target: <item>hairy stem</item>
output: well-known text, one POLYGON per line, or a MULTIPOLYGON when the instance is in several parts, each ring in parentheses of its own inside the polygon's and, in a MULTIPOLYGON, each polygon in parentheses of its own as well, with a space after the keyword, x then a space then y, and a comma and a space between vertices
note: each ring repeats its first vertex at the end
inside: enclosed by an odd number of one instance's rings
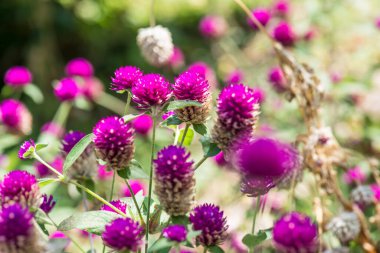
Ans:
POLYGON ((112 201, 114 192, 114 187, 116 175, 116 170, 113 171, 113 176, 112 181, 110 194, 109 199, 109 201, 112 201))
POLYGON ((63 174, 62 174, 46 162, 36 153, 38 152, 34 152, 34 158, 38 161, 44 165, 57 175, 60 180, 64 179, 64 178, 63 174))

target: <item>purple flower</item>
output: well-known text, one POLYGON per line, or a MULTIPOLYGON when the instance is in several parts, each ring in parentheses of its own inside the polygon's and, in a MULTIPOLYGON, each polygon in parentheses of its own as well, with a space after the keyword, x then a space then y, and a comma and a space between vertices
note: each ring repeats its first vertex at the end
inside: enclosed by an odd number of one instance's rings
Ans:
POLYGON ((134 128, 136 132, 142 135, 147 135, 152 128, 153 126, 153 120, 151 116, 145 114, 138 117, 132 121, 133 128, 134 128))
POLYGON ((290 9, 290 5, 288 1, 289 0, 278 0, 278 1, 274 3, 273 8, 272 8, 275 15, 277 15, 281 17, 284 17, 289 13, 290 9))
POLYGON ((41 127, 41 131, 42 133, 46 133, 58 138, 61 138, 63 135, 65 131, 65 129, 61 126, 58 124, 54 122, 47 122, 41 127))
POLYGON ((380 186, 376 184, 372 184, 371 187, 371 188, 373 192, 374 197, 376 202, 379 202, 380 200, 380 186))
POLYGON ((183 66, 184 64, 184 55, 182 51, 179 47, 174 47, 172 56, 169 59, 168 64, 171 68, 176 69, 177 69, 183 66))
POLYGON ((102 95, 104 87, 103 83, 97 78, 93 77, 86 77, 88 78, 83 78, 81 88, 81 92, 83 96, 89 100, 93 101, 100 97, 102 95))
POLYGON ((171 98, 172 92, 170 88, 170 84, 164 77, 159 74, 148 74, 141 77, 137 80, 135 84, 132 88, 132 100, 136 103, 138 108, 143 109, 149 109, 150 107, 161 106, 167 102, 171 98))
POLYGON ((272 85, 273 88, 279 93, 286 91, 286 79, 280 67, 275 67, 271 69, 270 70, 268 73, 268 80, 272 85))
POLYGON ((139 78, 143 76, 143 72, 138 68, 134 66, 125 66, 117 69, 114 73, 114 77, 111 77, 112 82, 111 84, 111 88, 112 90, 121 91, 129 89, 131 89, 134 84, 137 80, 139 78))
POLYGON ((275 243, 277 249, 283 252, 308 252, 313 253, 318 251, 318 232, 317 225, 312 222, 311 218, 303 214, 295 212, 291 212, 283 216, 275 222, 273 229, 273 239, 275 243))
POLYGON ((225 81, 228 84, 236 84, 241 83, 244 79, 244 74, 243 72, 239 70, 234 70, 236 71, 232 71, 227 77, 225 81))
POLYGON ((194 230, 200 230, 201 234, 196 237, 197 243, 198 243, 206 247, 218 245, 224 242, 227 237, 227 232, 228 227, 226 224, 226 217, 224 217, 224 213, 220 209, 219 207, 212 204, 204 204, 198 206, 194 208, 190 215, 189 220, 192 225, 194 230))
POLYGON ((227 29, 227 24, 224 18, 220 16, 214 16, 211 15, 203 17, 199 24, 199 30, 202 35, 207 38, 218 38, 224 35, 227 29))
POLYGON ((51 194, 49 197, 45 194, 42 195, 43 201, 40 206, 40 210, 41 209, 47 214, 51 212, 51 211, 54 207, 56 203, 56 202, 51 194))
POLYGON ((1 203, 8 203, 14 201, 24 205, 30 207, 36 206, 39 201, 39 191, 37 181, 35 176, 25 171, 17 170, 7 173, 0 184, 0 191, 1 203))
POLYGON ((131 124, 126 124, 123 119, 116 116, 112 116, 103 119, 98 122, 93 129, 94 139, 95 148, 97 156, 108 164, 109 168, 116 169, 122 169, 127 167, 133 156, 134 152, 134 130, 131 124))
POLYGON ((134 252, 141 248, 143 241, 142 241, 144 234, 144 228, 137 222, 129 218, 120 218, 113 220, 110 224, 106 225, 105 230, 102 234, 102 238, 105 245, 115 250, 120 251, 130 251, 134 252))
POLYGON ((265 93, 263 89, 257 87, 257 88, 254 89, 254 96, 258 103, 261 104, 265 101, 265 93))
POLYGON ((186 240, 187 232, 186 227, 183 225, 171 225, 163 229, 162 234, 163 232, 163 237, 167 238, 169 240, 178 242, 182 242, 186 240))
POLYGON ((343 176, 344 181, 348 184, 356 183, 360 184, 365 182, 366 178, 366 176, 365 174, 359 166, 356 166, 346 171, 343 176))
POLYGON ((70 77, 74 76, 89 77, 93 76, 93 72, 94 72, 92 64, 86 59, 84 58, 74 58, 68 62, 65 68, 65 70, 66 74, 70 77))
POLYGON ((72 149, 86 134, 82 132, 78 131, 69 131, 64 137, 62 141, 63 150, 67 155, 72 149))
POLYGON ((293 46, 296 40, 296 35, 294 31, 292 26, 286 22, 285 21, 281 21, 273 30, 273 38, 284 46, 288 47, 293 46))
MULTIPOLYGON (((122 212, 125 213, 126 213, 127 209, 127 204, 124 202, 120 200, 116 200, 109 202, 122 212)), ((107 205, 104 204, 101 208, 101 210, 106 211, 113 212, 117 213, 114 210, 107 205)))
POLYGON ((171 145, 158 152, 157 159, 154 160, 155 184, 155 192, 158 197, 163 208, 169 215, 185 215, 191 208, 194 202, 195 187, 195 183, 193 165, 193 161, 189 161, 190 153, 186 152, 185 148, 171 145))
POLYGON ((72 101, 80 94, 80 90, 78 85, 74 79, 70 78, 63 78, 58 82, 54 88, 54 93, 57 98, 61 101, 72 101))
POLYGON ((29 69, 23 66, 13 66, 6 71, 4 78, 4 83, 10 86, 15 87, 22 87, 26 86, 32 82, 32 74, 29 70, 29 69))
POLYGON ((227 162, 222 151, 220 152, 215 156, 214 155, 214 160, 218 166, 222 166, 220 167, 227 165, 227 162))
MULTIPOLYGON (((261 25, 265 27, 268 23, 270 21, 271 17, 270 11, 264 8, 257 8, 251 11, 254 17, 258 20, 261 25)), ((259 29, 258 28, 254 22, 249 18, 248 17, 247 21, 250 26, 255 30, 259 29)))
POLYGON ((249 196, 256 196, 265 194, 279 182, 283 178, 294 170, 298 168, 298 158, 297 151, 290 146, 274 140, 265 138, 261 138, 248 142, 241 142, 237 148, 235 160, 235 165, 242 175, 243 181, 242 179, 241 191, 249 196))
MULTIPOLYGON (((128 180, 133 192, 135 195, 141 191, 142 191, 142 195, 145 195, 146 189, 145 185, 142 182, 138 180, 128 180)), ((125 197, 130 197, 132 196, 130 192, 128 187, 126 185, 122 190, 122 195, 125 197)))
POLYGON ((195 71, 186 71, 181 74, 177 77, 173 86, 173 93, 177 100, 194 100, 200 103, 204 103, 209 99, 210 93, 209 91, 210 87, 207 80, 202 75, 195 71))
POLYGON ((16 100, 12 99, 4 99, 0 104, 0 123, 4 125, 7 129, 10 132, 24 135, 28 135, 31 131, 32 121, 32 117, 28 109, 24 105, 24 104, 16 100))
POLYGON ((380 29, 380 17, 378 17, 377 19, 376 17, 375 24, 376 28, 380 29))
POLYGON ((213 70, 209 65, 204 62, 200 61, 196 62, 195 62, 188 67, 187 71, 190 72, 196 72, 198 73, 207 80, 212 87, 215 87, 217 83, 217 80, 215 74, 213 70))
POLYGON ((31 153, 30 154, 29 150, 32 146, 33 150, 35 148, 35 144, 33 139, 29 139, 31 140, 26 141, 21 145, 18 153, 18 157, 22 160, 33 158, 32 157, 34 151, 31 153))
MULTIPOLYGON (((51 170, 43 164, 39 162, 37 162, 34 166, 38 176, 41 178, 45 177, 52 174, 51 170)), ((59 156, 57 156, 50 164, 51 166, 60 172, 62 173, 64 160, 59 156)))

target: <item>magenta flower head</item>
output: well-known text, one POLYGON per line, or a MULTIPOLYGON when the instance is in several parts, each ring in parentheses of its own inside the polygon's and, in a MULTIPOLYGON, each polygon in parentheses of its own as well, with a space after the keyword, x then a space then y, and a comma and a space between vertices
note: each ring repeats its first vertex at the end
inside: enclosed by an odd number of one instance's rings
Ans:
MULTIPOLYGON (((124 202, 120 200, 116 200, 109 202, 122 212, 125 213, 126 213, 127 209, 127 204, 124 202)), ((112 212, 113 212, 117 213, 114 210, 107 205, 104 204, 101 208, 100 210, 112 212)))
MULTIPOLYGON (((270 11, 264 8, 257 8, 251 11, 254 17, 258 20, 261 25, 265 27, 267 25, 271 18, 271 14, 270 11)), ((259 29, 258 28, 254 22, 249 18, 248 17, 247 21, 250 27, 254 29, 255 30, 259 29)))
POLYGON ((217 101, 217 110, 218 118, 212 132, 212 138, 222 150, 226 150, 239 138, 243 136, 252 136, 259 113, 259 105, 254 90, 242 84, 231 84, 222 90, 217 101))
POLYGON ((22 135, 26 135, 30 134, 32 125, 32 116, 29 111, 24 105, 24 104, 16 100, 12 99, 4 99, 0 104, 0 123, 6 127, 9 132, 22 135))
POLYGON ((268 80, 277 93, 281 93, 285 92, 287 90, 286 83, 286 79, 281 68, 279 67, 275 67, 271 69, 270 69, 268 73, 268 80))
POLYGON ((209 115, 211 107, 211 101, 210 86, 207 80, 201 75, 195 71, 186 71, 177 77, 173 86, 173 94, 177 100, 192 100, 200 103, 202 106, 191 106, 175 110, 175 112, 178 118, 185 122, 196 124, 201 124, 205 122, 209 115))
POLYGON ((114 250, 122 252, 127 251, 137 252, 141 248, 143 241, 144 232, 144 228, 137 222, 129 218, 118 218, 114 220, 109 224, 105 226, 105 230, 102 234, 102 237, 104 244, 114 250))
POLYGON ((297 38, 292 26, 286 22, 285 21, 281 21, 273 30, 273 37, 276 41, 280 43, 284 46, 286 47, 290 47, 293 46, 296 41, 297 38))
MULTIPOLYGON (((146 192, 146 187, 141 181, 137 180, 129 180, 129 183, 131 187, 133 192, 135 195, 141 191, 144 196, 146 192)), ((130 192, 128 187, 126 185, 122 190, 122 195, 125 197, 132 197, 131 193, 130 192)))
POLYGON ((134 84, 137 80, 139 78, 143 76, 143 72, 137 67, 133 66, 125 66, 117 69, 116 69, 114 73, 114 77, 111 77, 112 82, 111 85, 111 89, 117 91, 123 91, 129 89, 131 89, 134 84))
POLYGON ((98 168, 98 176, 99 180, 103 181, 108 179, 111 178, 112 178, 114 171, 109 171, 107 170, 107 166, 105 165, 99 165, 98 168))
POLYGON ((283 17, 284 17, 288 15, 290 11, 290 2, 289 4, 288 0, 279 0, 275 2, 272 8, 273 13, 278 16, 283 17))
POLYGON ((93 130, 94 137, 94 141, 96 153, 99 159, 101 159, 107 163, 109 169, 119 170, 127 167, 133 156, 134 152, 134 130, 131 124, 126 124, 123 119, 116 116, 112 116, 100 120, 95 126, 93 130))
POLYGON ((26 86, 32 82, 32 74, 29 70, 29 69, 23 66, 13 66, 6 71, 4 78, 4 83, 7 85, 15 88, 22 87, 26 86))
POLYGON ((352 184, 354 183, 361 184, 365 182, 366 180, 366 176, 365 174, 359 166, 358 166, 351 168, 346 171, 343 176, 344 181, 348 184, 352 184))
POLYGON ((244 79, 244 74, 243 72, 239 70, 234 70, 236 71, 232 71, 226 78, 225 82, 228 84, 236 84, 241 83, 244 79))
POLYGON ((7 173, 0 184, 0 195, 2 204, 7 203, 11 203, 16 202, 21 204, 26 207, 35 208, 39 206, 40 199, 39 188, 35 176, 25 171, 17 170, 7 173))
POLYGON ((74 58, 68 62, 65 68, 65 73, 66 71, 67 76, 72 77, 72 76, 89 77, 93 76, 94 72, 92 64, 86 59, 84 58, 74 58))
POLYGON ((376 184, 373 184, 370 186, 373 192, 373 195, 376 202, 379 202, 380 200, 380 186, 376 184))
POLYGON ((378 17, 377 19, 376 17, 375 24, 376 28, 380 29, 380 17, 378 17))
POLYGON ((201 234, 196 237, 197 244, 200 244, 206 247, 218 245, 224 242, 227 237, 227 231, 228 227, 226 224, 226 218, 223 211, 221 211, 219 207, 212 204, 204 204, 198 206, 194 208, 190 215, 189 219, 195 231, 200 230, 201 234))
POLYGON ((266 95, 264 90, 260 88, 258 88, 258 87, 254 89, 254 96, 256 100, 259 104, 262 104, 265 100, 266 95))
POLYGON ((54 93, 57 98, 61 101, 72 101, 79 96, 80 92, 79 86, 75 80, 71 78, 63 78, 55 85, 54 89, 54 93))
POLYGON ((133 120, 132 123, 133 127, 137 133, 142 135, 146 135, 149 133, 153 126, 153 120, 151 116, 149 115, 143 114, 145 115, 142 115, 133 120))
POLYGON ((171 225, 163 229, 162 233, 163 237, 167 238, 168 240, 178 242, 182 242, 186 240, 187 232, 187 230, 185 226, 183 225, 171 225))
POLYGON ((168 64, 171 68, 176 69, 177 69, 183 66, 185 62, 184 58, 185 58, 183 53, 181 49, 178 47, 174 47, 172 56, 169 59, 168 64))
POLYGON ((200 61, 196 62, 195 62, 188 67, 187 71, 190 72, 196 72, 198 73, 208 81, 211 87, 215 87, 217 84, 217 79, 214 71, 213 70, 209 65, 204 62, 200 61))
POLYGON ((298 168, 299 163, 297 151, 289 145, 270 139, 264 138, 259 138, 252 141, 244 142, 239 143, 234 159, 236 167, 242 175, 241 191, 249 196, 254 197, 265 194, 278 183, 294 170, 298 168))
POLYGON ((40 210, 41 209, 47 214, 51 212, 51 211, 54 207, 56 203, 56 202, 51 194, 49 197, 45 194, 43 194, 42 197, 42 202, 40 206, 40 210))
POLYGON ((138 109, 148 109, 151 107, 159 107, 165 104, 170 98, 172 94, 171 87, 170 89, 170 84, 164 77, 159 74, 147 74, 137 79, 135 84, 132 88, 132 99, 137 105, 138 109))
POLYGON ((65 129, 61 126, 58 124, 54 122, 46 122, 41 128, 41 133, 45 133, 51 135, 55 137, 60 138, 62 137, 65 131, 65 129))
POLYGON ((102 82, 97 78, 93 77, 89 77, 87 78, 83 78, 81 85, 81 92, 84 97, 89 100, 93 101, 100 97, 103 92, 104 88, 104 86, 102 82))
POLYGON ((33 139, 32 139, 25 141, 20 147, 18 154, 18 157, 22 160, 29 159, 33 157, 34 150, 35 148, 35 144, 33 139))
POLYGON ((155 174, 155 192, 163 208, 168 214, 173 216, 184 215, 190 211, 193 205, 195 196, 195 182, 193 166, 193 161, 189 161, 190 153, 186 152, 185 148, 177 146, 171 145, 158 152, 157 159, 154 160, 155 174))
POLYGON ((199 30, 202 35, 203 36, 207 38, 218 38, 224 35, 227 30, 227 24, 224 18, 220 16, 208 15, 210 16, 207 16, 203 17, 199 24, 199 30))
POLYGON ((292 212, 283 216, 275 222, 273 229, 273 239, 275 243, 276 248, 281 252, 287 253, 290 252, 307 252, 314 253, 318 252, 318 230, 317 226, 311 219, 311 218, 301 213, 296 212, 292 212))
POLYGON ((227 162, 222 151, 220 152, 215 156, 214 155, 214 160, 217 165, 221 167, 227 165, 227 162))

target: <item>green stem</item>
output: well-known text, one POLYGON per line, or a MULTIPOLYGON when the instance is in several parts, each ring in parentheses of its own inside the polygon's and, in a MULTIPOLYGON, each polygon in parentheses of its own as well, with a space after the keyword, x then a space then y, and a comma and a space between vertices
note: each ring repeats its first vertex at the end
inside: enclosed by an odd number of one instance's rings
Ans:
POLYGON ((62 127, 64 127, 70 112, 72 107, 72 104, 68 102, 65 102, 61 103, 53 119, 53 121, 62 127))
MULTIPOLYGON (((89 210, 87 202, 86 194, 83 188, 81 192, 82 194, 83 204, 85 211, 88 211, 89 210)), ((90 252, 93 253, 94 253, 94 244, 92 236, 91 232, 90 234, 89 232, 88 236, 90 244, 90 252)))
POLYGON ((105 92, 103 92, 101 96, 97 99, 95 101, 98 105, 103 106, 103 107, 120 115, 123 115, 125 106, 125 103, 119 99, 105 92))
POLYGON ((34 158, 44 165, 56 174, 57 174, 58 178, 62 180, 64 177, 61 173, 54 168, 43 160, 37 153, 38 152, 34 152, 34 158))
POLYGON ((132 188, 131 187, 127 179, 124 179, 127 186, 129 190, 133 200, 134 204, 135 205, 138 212, 139 218, 140 216, 141 224, 143 224, 144 220, 140 209, 137 202, 135 195, 132 188))
POLYGON ((151 4, 150 9, 151 7, 150 18, 150 27, 154 27, 155 26, 155 22, 154 7, 154 0, 151 0, 151 4))
MULTIPOLYGON (((261 198, 260 194, 257 198, 256 204, 253 217, 252 229, 251 233, 253 234, 251 235, 254 235, 256 222, 257 215, 260 209, 260 196, 261 198)), ((254 246, 252 246, 249 251, 251 253, 255 252, 254 251, 254 246)))
POLYGON ((207 253, 207 247, 204 247, 203 253, 207 253))
POLYGON ((188 130, 190 126, 190 125, 191 124, 187 123, 185 128, 184 131, 180 144, 180 146, 182 146, 186 137, 188 130))
POLYGON ((206 161, 208 157, 206 156, 204 156, 195 166, 194 170, 197 170, 203 163, 204 162, 206 161))
POLYGON ((113 176, 112 180, 111 189, 109 200, 110 201, 112 201, 113 197, 114 189, 115 180, 116 176, 116 170, 113 171, 113 176))
POLYGON ((155 142, 156 126, 156 122, 155 115, 153 112, 153 134, 152 138, 151 155, 151 163, 150 170, 149 183, 148 202, 147 212, 146 227, 146 237, 145 252, 147 252, 148 248, 149 231, 149 227, 150 209, 151 200, 152 190, 153 172, 153 168, 154 148, 155 142))
POLYGON ((132 97, 130 91, 127 91, 127 100, 124 111, 124 115, 127 115, 128 111, 130 106, 131 98, 132 97))

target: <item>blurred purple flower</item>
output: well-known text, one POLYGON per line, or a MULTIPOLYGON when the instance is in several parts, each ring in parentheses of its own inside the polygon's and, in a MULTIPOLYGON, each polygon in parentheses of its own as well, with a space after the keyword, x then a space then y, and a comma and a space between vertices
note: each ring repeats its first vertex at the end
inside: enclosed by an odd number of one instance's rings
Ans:
POLYGON ((224 35, 227 30, 227 24, 224 18, 220 16, 210 15, 208 16, 203 17, 199 24, 199 30, 202 35, 203 36, 207 38, 218 38, 224 35))
MULTIPOLYGON (((264 8, 257 8, 251 11, 254 17, 258 20, 260 24, 265 27, 268 23, 270 21, 271 17, 270 11, 264 8)), ((255 30, 259 29, 258 28, 254 22, 249 18, 248 17, 247 22, 251 28, 252 28, 255 30)))
POLYGON ((29 69, 23 66, 13 66, 6 71, 4 78, 4 83, 9 86, 17 88, 18 87, 22 87, 26 86, 32 82, 32 74, 29 70, 29 69))
POLYGON ((182 242, 186 240, 187 232, 187 230, 185 226, 183 225, 178 225, 174 224, 176 225, 171 225, 163 229, 162 232, 163 237, 167 238, 169 240, 178 242, 182 242))
POLYGON ((77 98, 80 93, 80 91, 79 87, 77 83, 74 79, 70 78, 63 78, 55 85, 54 89, 54 93, 57 98, 61 101, 72 101, 76 98, 77 98))
POLYGON ((94 71, 92 65, 87 59, 79 57, 80 58, 75 58, 69 61, 66 66, 65 69, 66 74, 70 77, 74 76, 89 77, 93 76, 94 71))

